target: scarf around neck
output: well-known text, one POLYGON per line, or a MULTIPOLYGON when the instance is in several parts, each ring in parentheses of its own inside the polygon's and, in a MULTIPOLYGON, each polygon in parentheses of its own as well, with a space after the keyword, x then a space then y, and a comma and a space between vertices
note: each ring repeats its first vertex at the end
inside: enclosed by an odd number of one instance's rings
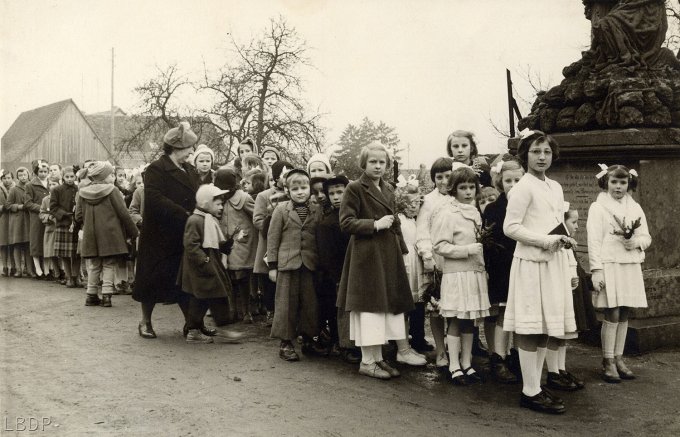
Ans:
POLYGON ((193 214, 204 217, 204 232, 202 246, 205 249, 214 249, 219 250, 220 244, 226 241, 226 239, 219 225, 219 221, 211 214, 205 212, 198 209, 194 209, 193 214))

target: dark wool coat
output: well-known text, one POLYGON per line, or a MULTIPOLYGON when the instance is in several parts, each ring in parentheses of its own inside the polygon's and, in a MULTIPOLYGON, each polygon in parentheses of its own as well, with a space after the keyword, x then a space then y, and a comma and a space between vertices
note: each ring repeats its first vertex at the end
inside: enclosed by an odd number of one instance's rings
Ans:
POLYGON ((7 201, 9 196, 9 190, 0 182, 0 246, 7 246, 9 243, 9 221, 10 211, 9 206, 7 201))
POLYGON ((340 228, 338 209, 330 209, 323 217, 317 226, 316 231, 316 236, 318 259, 317 276, 320 290, 320 294, 336 294, 336 290, 341 278, 344 260, 349 242, 350 237, 349 234, 342 232, 340 228))
POLYGON ((492 227, 491 233, 494 242, 501 246, 484 247, 484 254, 486 269, 489 276, 488 284, 489 298, 491 304, 506 303, 508 295, 510 271, 516 245, 516 241, 506 236, 503 231, 503 224, 505 219, 508 202, 505 193, 501 193, 497 200, 488 205, 485 209, 483 216, 483 226, 487 228, 492 227))
POLYGON ((183 235, 186 222, 195 207, 195 194, 198 188, 198 177, 193 167, 183 164, 184 171, 177 167, 166 154, 147 167, 144 178, 143 226, 140 237, 135 284, 133 294, 134 299, 141 302, 175 302, 181 298, 181 289, 176 283, 183 252, 183 235))
POLYGON ((30 256, 35 257, 43 257, 43 243, 45 227, 39 216, 42 201, 49 193, 48 188, 44 187, 38 178, 34 177, 26 186, 25 209, 29 211, 30 217, 29 231, 30 251, 30 256))
POLYGON ((26 194, 24 185, 18 183, 10 189, 7 204, 10 210, 9 225, 9 244, 29 243, 29 212, 25 209, 19 209, 19 207, 23 208, 24 206, 26 194))
POLYGON ((221 252, 216 249, 206 249, 202 247, 204 235, 205 217, 194 213, 187 220, 183 238, 184 251, 179 270, 178 282, 181 286, 182 290, 200 299, 213 298, 228 298, 230 308, 234 308, 232 285, 221 262, 221 252))
POLYGON ((138 232, 125 206, 123 196, 117 188, 110 184, 101 184, 93 183, 79 191, 80 200, 77 204, 75 214, 75 220, 82 225, 83 235, 80 254, 82 258, 97 257, 108 257, 128 254, 129 250, 126 240, 136 238, 138 232))
POLYGON ((362 174, 359 180, 350 183, 345 191, 340 209, 340 224, 341 230, 351 235, 344 262, 343 270, 338 292, 337 306, 346 311, 401 314, 408 312, 415 308, 404 264, 403 256, 408 250, 401 233, 399 221, 396 217, 394 193, 390 185, 380 180, 380 191, 366 175, 362 174), (395 219, 390 229, 374 232, 374 222, 386 215, 395 215, 395 219))
POLYGON ((57 219, 56 227, 68 227, 72 224, 75 208, 78 189, 76 185, 69 185, 63 184, 53 188, 50 199, 50 212, 57 219))

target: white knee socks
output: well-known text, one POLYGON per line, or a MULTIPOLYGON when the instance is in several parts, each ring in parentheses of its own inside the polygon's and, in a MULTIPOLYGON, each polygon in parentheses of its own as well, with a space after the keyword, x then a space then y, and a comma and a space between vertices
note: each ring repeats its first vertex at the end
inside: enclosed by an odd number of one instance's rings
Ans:
POLYGON ((619 322, 616 331, 615 343, 614 348, 614 356, 618 357, 623 355, 627 333, 628 327, 628 321, 623 322, 619 322))
POLYGON ((460 370, 460 357, 459 357, 461 350, 461 337, 451 335, 447 335, 446 337, 448 345, 449 359, 449 369, 452 374, 455 370, 460 370))
POLYGON ((361 346, 362 356, 362 363, 368 365, 373 364, 376 362, 382 361, 382 355, 381 346, 361 346), (376 360, 375 354, 376 356, 375 347, 379 348, 380 360, 376 360))
POLYGON ((494 352, 499 355, 503 358, 505 358, 507 354, 508 344, 508 332, 504 331, 501 326, 495 326, 494 331, 494 352))
POLYGON ((520 361, 520 365, 523 382, 523 387, 522 392, 527 396, 536 396, 541 390, 540 383, 537 383, 538 379, 536 378, 537 370, 537 352, 533 351, 529 351, 519 348, 518 350, 520 361))
POLYGON ((545 359, 548 370, 548 372, 555 373, 559 373, 559 350, 553 350, 548 348, 546 352, 546 359, 545 359))
POLYGON ((538 347, 537 350, 536 364, 537 372, 536 379, 537 377, 537 384, 540 388, 543 368, 547 352, 547 347, 538 347))
POLYGON ((614 323, 603 320, 602 324, 601 333, 601 339, 603 354, 604 359, 614 359, 614 351, 617 334, 618 323, 614 323))
POLYGON ((460 364, 464 369, 468 369, 471 365, 472 350, 473 338, 473 333, 461 333, 461 357, 460 364))
POLYGON ((566 345, 563 345, 558 348, 558 366, 559 370, 564 371, 566 371, 566 345))

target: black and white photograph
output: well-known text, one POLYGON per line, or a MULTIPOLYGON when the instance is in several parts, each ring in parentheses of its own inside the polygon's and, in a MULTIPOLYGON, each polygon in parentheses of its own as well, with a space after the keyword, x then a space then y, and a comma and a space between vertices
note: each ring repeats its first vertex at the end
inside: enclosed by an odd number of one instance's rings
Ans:
POLYGON ((0 436, 49 436, 673 436, 680 435, 680 6, 679 0, 0 0, 0 436))

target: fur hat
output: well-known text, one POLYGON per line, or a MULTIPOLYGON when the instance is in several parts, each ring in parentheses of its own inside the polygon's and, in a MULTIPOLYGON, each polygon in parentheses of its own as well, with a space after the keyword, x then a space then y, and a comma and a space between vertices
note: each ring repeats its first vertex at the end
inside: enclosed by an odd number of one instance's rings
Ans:
POLYGON ((331 166, 329 159, 327 155, 322 153, 319 153, 315 154, 308 160, 307 165, 307 172, 310 173, 310 168, 312 163, 316 162, 320 162, 324 164, 327 170, 328 175, 329 173, 330 175, 332 171, 331 166))
POLYGON ((238 177, 235 171, 231 169, 220 169, 215 172, 214 185, 220 189, 227 190, 228 192, 232 192, 236 191, 239 187, 238 177))
POLYGON ((199 208, 206 208, 216 197, 221 196, 229 192, 226 190, 222 190, 217 187, 213 184, 204 184, 199 187, 197 191, 195 196, 196 200, 196 206, 199 208))
POLYGON ((184 149, 193 146, 197 142, 198 138, 191 128, 188 122, 182 120, 178 126, 169 130, 163 137, 163 143, 167 144, 177 149, 184 149))
POLYGON ((93 181, 102 181, 108 176, 114 172, 114 167, 107 161, 97 161, 88 169, 87 174, 93 181))

